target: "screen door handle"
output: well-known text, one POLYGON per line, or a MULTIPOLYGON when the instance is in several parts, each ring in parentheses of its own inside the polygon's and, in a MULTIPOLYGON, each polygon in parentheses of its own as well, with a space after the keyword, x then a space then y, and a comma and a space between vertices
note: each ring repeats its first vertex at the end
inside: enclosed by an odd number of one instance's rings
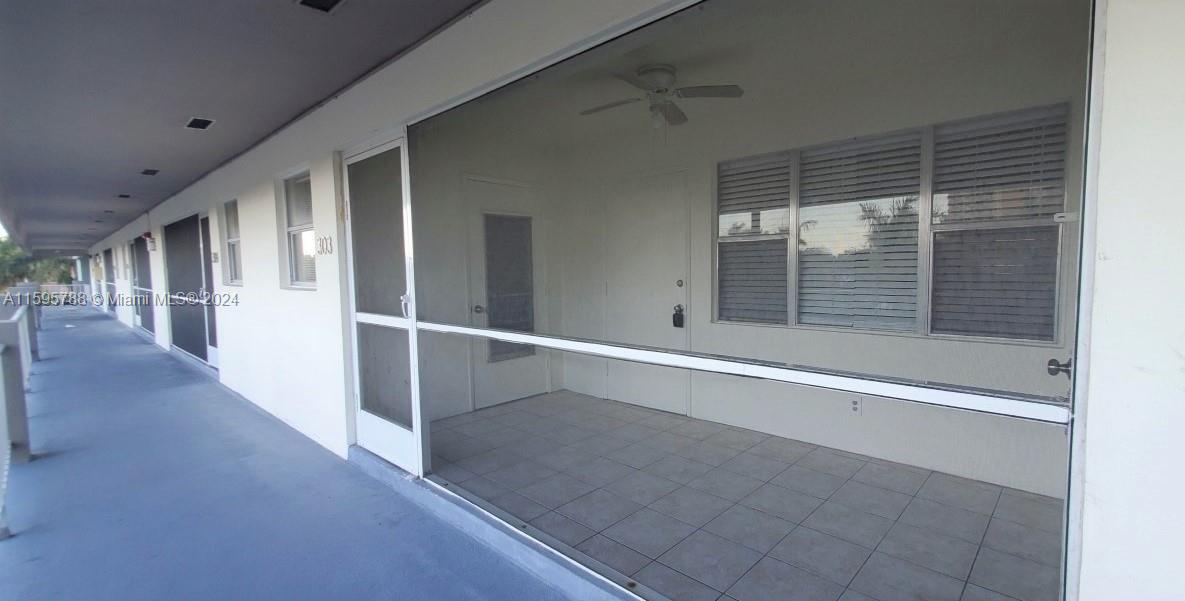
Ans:
POLYGON ((410 308, 409 295, 403 294, 400 298, 401 308, 402 314, 404 318, 408 318, 410 313, 410 308))

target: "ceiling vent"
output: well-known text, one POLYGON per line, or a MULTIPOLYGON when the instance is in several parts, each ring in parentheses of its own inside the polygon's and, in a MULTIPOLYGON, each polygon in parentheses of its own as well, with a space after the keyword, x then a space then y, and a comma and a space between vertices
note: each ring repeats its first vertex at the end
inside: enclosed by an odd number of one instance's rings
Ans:
POLYGON ((214 124, 214 120, 197 117, 193 117, 185 125, 186 128, 197 130, 205 130, 214 124))
POLYGON ((321 12, 328 13, 332 11, 342 3, 342 0, 297 0, 298 4, 321 12))
POLYGON ((160 170, 156 169, 145 169, 140 173, 143 175, 150 176, 154 176, 158 174, 160 170))

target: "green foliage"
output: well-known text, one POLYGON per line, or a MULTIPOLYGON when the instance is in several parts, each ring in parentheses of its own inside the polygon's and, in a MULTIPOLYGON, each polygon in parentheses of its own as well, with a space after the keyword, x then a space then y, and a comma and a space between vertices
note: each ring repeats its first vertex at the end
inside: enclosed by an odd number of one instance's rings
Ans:
POLYGON ((0 238, 0 288, 6 287, 26 279, 46 283, 71 283, 73 279, 70 272, 72 261, 64 258, 56 258, 34 259, 9 238, 0 238))
POLYGON ((68 284, 74 282, 71 273, 72 260, 60 258, 46 258, 33 261, 28 266, 27 278, 31 280, 43 283, 49 283, 68 284))

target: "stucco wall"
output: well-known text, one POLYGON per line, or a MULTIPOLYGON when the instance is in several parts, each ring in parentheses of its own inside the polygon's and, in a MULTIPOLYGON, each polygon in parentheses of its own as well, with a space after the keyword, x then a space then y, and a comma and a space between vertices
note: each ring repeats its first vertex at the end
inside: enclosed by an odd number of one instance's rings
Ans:
POLYGON ((1185 22, 1185 3, 1169 0, 1109 0, 1099 26, 1104 40, 1096 110, 1100 110, 1096 244, 1088 260, 1093 268, 1091 331, 1083 344, 1091 359, 1082 408, 1084 452, 1078 456, 1081 512, 1081 601, 1179 600, 1185 590, 1185 577, 1180 569, 1180 543, 1185 537, 1185 520, 1180 513, 1185 491, 1180 464, 1182 453, 1181 423, 1185 423, 1185 322, 1178 316, 1185 291, 1185 274, 1177 258, 1185 254, 1185 205, 1182 201, 1185 127, 1185 82, 1180 65, 1185 64, 1185 44, 1180 25, 1185 22))

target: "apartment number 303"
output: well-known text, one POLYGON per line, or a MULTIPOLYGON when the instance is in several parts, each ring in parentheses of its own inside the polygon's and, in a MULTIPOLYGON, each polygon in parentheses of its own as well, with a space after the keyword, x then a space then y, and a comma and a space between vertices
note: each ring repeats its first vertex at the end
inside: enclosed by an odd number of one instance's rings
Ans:
POLYGON ((323 236, 316 238, 316 242, 315 247, 317 255, 329 255, 334 253, 334 242, 332 236, 323 236))

